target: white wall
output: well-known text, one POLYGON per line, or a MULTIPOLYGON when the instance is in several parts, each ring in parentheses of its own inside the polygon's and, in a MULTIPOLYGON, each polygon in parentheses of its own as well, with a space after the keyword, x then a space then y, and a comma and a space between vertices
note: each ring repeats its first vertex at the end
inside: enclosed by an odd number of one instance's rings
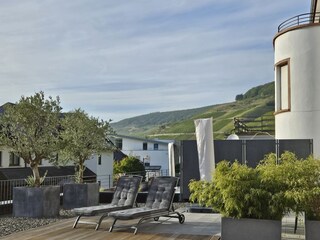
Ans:
POLYGON ((91 159, 85 161, 85 165, 91 170, 95 173, 97 174, 97 181, 100 181, 102 187, 106 189, 112 186, 113 166, 113 153, 111 152, 101 153, 101 165, 98 165, 98 155, 94 155, 91 159))
POLYGON ((139 158, 142 162, 146 156, 149 156, 150 161, 150 165, 156 165, 161 166, 161 170, 168 170, 169 168, 168 148, 168 144, 167 143, 156 142, 157 144, 158 143, 158 150, 154 150, 154 144, 155 142, 148 142, 148 140, 141 140, 122 137, 122 152, 127 155, 139 157, 139 158), (143 150, 143 143, 147 141, 147 150, 143 150))
MULTIPOLYGON (((275 64, 285 59, 290 58, 290 74, 291 96, 291 111, 280 113, 275 115, 275 130, 277 139, 314 139, 314 153, 315 157, 320 157, 320 80, 320 50, 319 46, 320 40, 320 26, 301 28, 287 32, 279 36, 275 40, 275 64)), ((276 107, 278 103, 278 99, 276 99, 276 107)))
POLYGON ((2 162, 0 167, 6 168, 11 167, 24 167, 25 165, 24 161, 21 157, 20 160, 20 165, 18 166, 9 166, 10 151, 9 149, 5 147, 1 147, 0 149, 1 153, 1 156, 2 162))

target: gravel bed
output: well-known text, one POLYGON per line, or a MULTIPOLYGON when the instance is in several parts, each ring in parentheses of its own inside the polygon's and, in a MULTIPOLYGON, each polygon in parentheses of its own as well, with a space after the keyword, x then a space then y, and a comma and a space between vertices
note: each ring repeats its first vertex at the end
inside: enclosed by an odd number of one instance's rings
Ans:
POLYGON ((0 216, 0 237, 2 237, 13 233, 30 229, 42 226, 58 221, 68 218, 73 217, 75 216, 70 212, 72 211, 61 210, 60 212, 60 216, 56 218, 42 219, 29 218, 19 217, 4 216, 0 216))

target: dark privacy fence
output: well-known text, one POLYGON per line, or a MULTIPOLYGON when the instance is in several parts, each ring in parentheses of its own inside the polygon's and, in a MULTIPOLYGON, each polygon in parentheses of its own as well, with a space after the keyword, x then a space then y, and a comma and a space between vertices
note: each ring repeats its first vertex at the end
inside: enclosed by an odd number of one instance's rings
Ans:
MULTIPOLYGON (((214 142, 215 162, 216 164, 223 160, 227 160, 231 162, 237 161, 243 164, 246 164, 251 167, 256 167, 261 159, 262 160, 266 154, 275 153, 279 157, 283 152, 288 151, 294 152, 299 158, 305 158, 313 153, 313 144, 312 140, 306 139, 301 140, 215 140, 214 142)), ((182 200, 188 200, 190 193, 188 187, 189 181, 192 179, 200 180, 198 157, 196 140, 188 140, 186 141, 181 141, 180 144, 181 168, 181 185, 180 183, 181 191, 181 196, 182 200)))

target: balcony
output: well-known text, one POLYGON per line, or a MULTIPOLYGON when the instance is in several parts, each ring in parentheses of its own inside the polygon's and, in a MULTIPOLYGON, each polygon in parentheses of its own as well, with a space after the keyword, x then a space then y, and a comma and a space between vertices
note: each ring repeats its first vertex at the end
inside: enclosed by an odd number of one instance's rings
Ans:
POLYGON ((315 14, 313 13, 307 13, 298 15, 286 20, 287 21, 282 22, 278 27, 278 32, 281 32, 289 29, 292 28, 308 25, 318 23, 320 23, 320 12, 316 12, 315 14))

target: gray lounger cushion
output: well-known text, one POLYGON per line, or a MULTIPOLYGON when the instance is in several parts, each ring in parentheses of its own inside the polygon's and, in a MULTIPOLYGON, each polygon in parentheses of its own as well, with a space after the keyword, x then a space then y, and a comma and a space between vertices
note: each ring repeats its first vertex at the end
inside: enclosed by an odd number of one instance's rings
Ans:
POLYGON ((151 216, 154 214, 168 213, 172 204, 172 200, 174 192, 174 189, 177 183, 177 178, 171 177, 156 177, 152 182, 148 194, 145 207, 142 207, 124 210, 110 212, 108 216, 116 219, 123 220, 135 219, 138 218, 151 216))
POLYGON ((164 214, 169 212, 168 211, 167 209, 153 209, 145 207, 140 207, 138 208, 134 208, 128 209, 124 211, 123 210, 117 211, 111 211, 113 212, 109 213, 109 217, 114 217, 120 220, 125 220, 136 219, 138 218, 151 216, 155 214, 162 213, 164 214))
POLYGON ((115 210, 125 209, 133 207, 138 191, 141 180, 141 176, 123 176, 118 179, 116 190, 115 190, 111 204, 100 205, 87 207, 77 208, 73 209, 73 212, 79 215, 91 216, 115 210))

